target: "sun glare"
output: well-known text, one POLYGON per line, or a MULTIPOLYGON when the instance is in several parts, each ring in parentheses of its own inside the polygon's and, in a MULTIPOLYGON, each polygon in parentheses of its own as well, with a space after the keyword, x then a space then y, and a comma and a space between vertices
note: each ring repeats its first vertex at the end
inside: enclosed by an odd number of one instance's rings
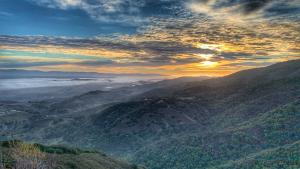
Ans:
POLYGON ((199 55, 202 59, 209 60, 213 57, 213 54, 199 54, 199 55))
POLYGON ((201 66, 206 67, 216 67, 218 64, 218 62, 208 61, 203 61, 202 63, 201 61, 201 66))

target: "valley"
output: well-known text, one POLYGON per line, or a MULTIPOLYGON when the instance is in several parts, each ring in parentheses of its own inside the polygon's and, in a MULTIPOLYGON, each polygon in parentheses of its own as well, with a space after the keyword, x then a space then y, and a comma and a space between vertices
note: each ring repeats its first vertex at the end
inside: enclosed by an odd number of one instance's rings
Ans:
MULTIPOLYGON (((69 145, 69 146, 103 151, 116 158, 121 159, 153 169, 204 169, 263 168, 280 168, 295 169, 300 167, 299 143, 300 139, 300 59, 276 64, 266 67, 246 70, 223 77, 217 78, 200 77, 196 78, 183 78, 153 82, 144 82, 137 85, 125 84, 106 90, 94 84, 95 88, 84 85, 86 92, 66 97, 59 97, 51 96, 51 99, 38 98, 32 101, 28 99, 9 99, 1 98, 0 109, 0 140, 12 140, 17 139, 50 145, 69 145)), ((61 87, 61 91, 69 91, 68 87, 61 87)), ((75 90, 83 91, 78 85, 75 90)), ((42 95, 48 97, 47 93, 42 95)))

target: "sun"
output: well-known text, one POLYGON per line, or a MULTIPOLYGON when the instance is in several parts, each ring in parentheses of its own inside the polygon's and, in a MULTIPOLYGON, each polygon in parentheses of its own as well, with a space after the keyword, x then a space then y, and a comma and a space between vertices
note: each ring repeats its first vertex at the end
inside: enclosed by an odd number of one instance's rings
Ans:
POLYGON ((203 61, 202 63, 201 61, 201 66, 206 67, 216 67, 218 64, 218 62, 208 61, 203 61))
POLYGON ((209 60, 215 55, 211 54, 199 54, 199 55, 202 59, 209 60))

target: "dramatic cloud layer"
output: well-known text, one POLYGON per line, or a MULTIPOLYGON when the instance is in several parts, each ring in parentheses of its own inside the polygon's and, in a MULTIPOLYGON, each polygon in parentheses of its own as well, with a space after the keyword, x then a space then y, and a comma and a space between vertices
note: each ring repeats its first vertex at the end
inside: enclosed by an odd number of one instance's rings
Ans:
POLYGON ((173 8, 181 4, 181 0, 159 0, 155 1, 151 0, 28 0, 42 6, 45 6, 51 8, 57 8, 65 10, 70 9, 80 9, 84 11, 88 14, 94 19, 101 21, 114 22, 125 22, 128 24, 135 24, 143 22, 143 23, 147 21, 147 17, 154 16, 163 15, 167 15, 171 13, 173 8))
POLYGON ((129 35, 121 32, 118 34, 97 36, 88 38, 72 37, 28 36, 13 36, 4 35, 0 36, 0 67, 9 68, 25 68, 48 70, 72 70, 95 71, 113 73, 155 73, 173 76, 194 75, 223 75, 244 69, 272 64, 276 62, 300 58, 300 2, 296 0, 285 1, 281 0, 194 0, 187 1, 163 0, 154 1, 150 0, 107 0, 43 0, 39 1, 29 0, 33 4, 59 10, 71 11, 75 9, 84 11, 96 22, 119 22, 130 25, 137 25, 138 29, 135 33, 129 35))

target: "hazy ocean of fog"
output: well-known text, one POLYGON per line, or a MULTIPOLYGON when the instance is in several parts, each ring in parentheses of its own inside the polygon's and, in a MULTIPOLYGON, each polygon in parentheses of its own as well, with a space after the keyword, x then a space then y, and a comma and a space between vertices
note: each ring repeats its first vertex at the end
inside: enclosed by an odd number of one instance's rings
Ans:
POLYGON ((162 77, 156 76, 118 76, 116 77, 91 78, 73 78, 75 79, 67 78, 28 78, 6 79, 0 79, 0 90, 25 89, 23 88, 49 87, 62 86, 67 86, 82 85, 91 83, 104 85, 102 84, 119 83, 136 83, 144 81, 149 81, 153 82, 157 81, 162 80, 162 77))

